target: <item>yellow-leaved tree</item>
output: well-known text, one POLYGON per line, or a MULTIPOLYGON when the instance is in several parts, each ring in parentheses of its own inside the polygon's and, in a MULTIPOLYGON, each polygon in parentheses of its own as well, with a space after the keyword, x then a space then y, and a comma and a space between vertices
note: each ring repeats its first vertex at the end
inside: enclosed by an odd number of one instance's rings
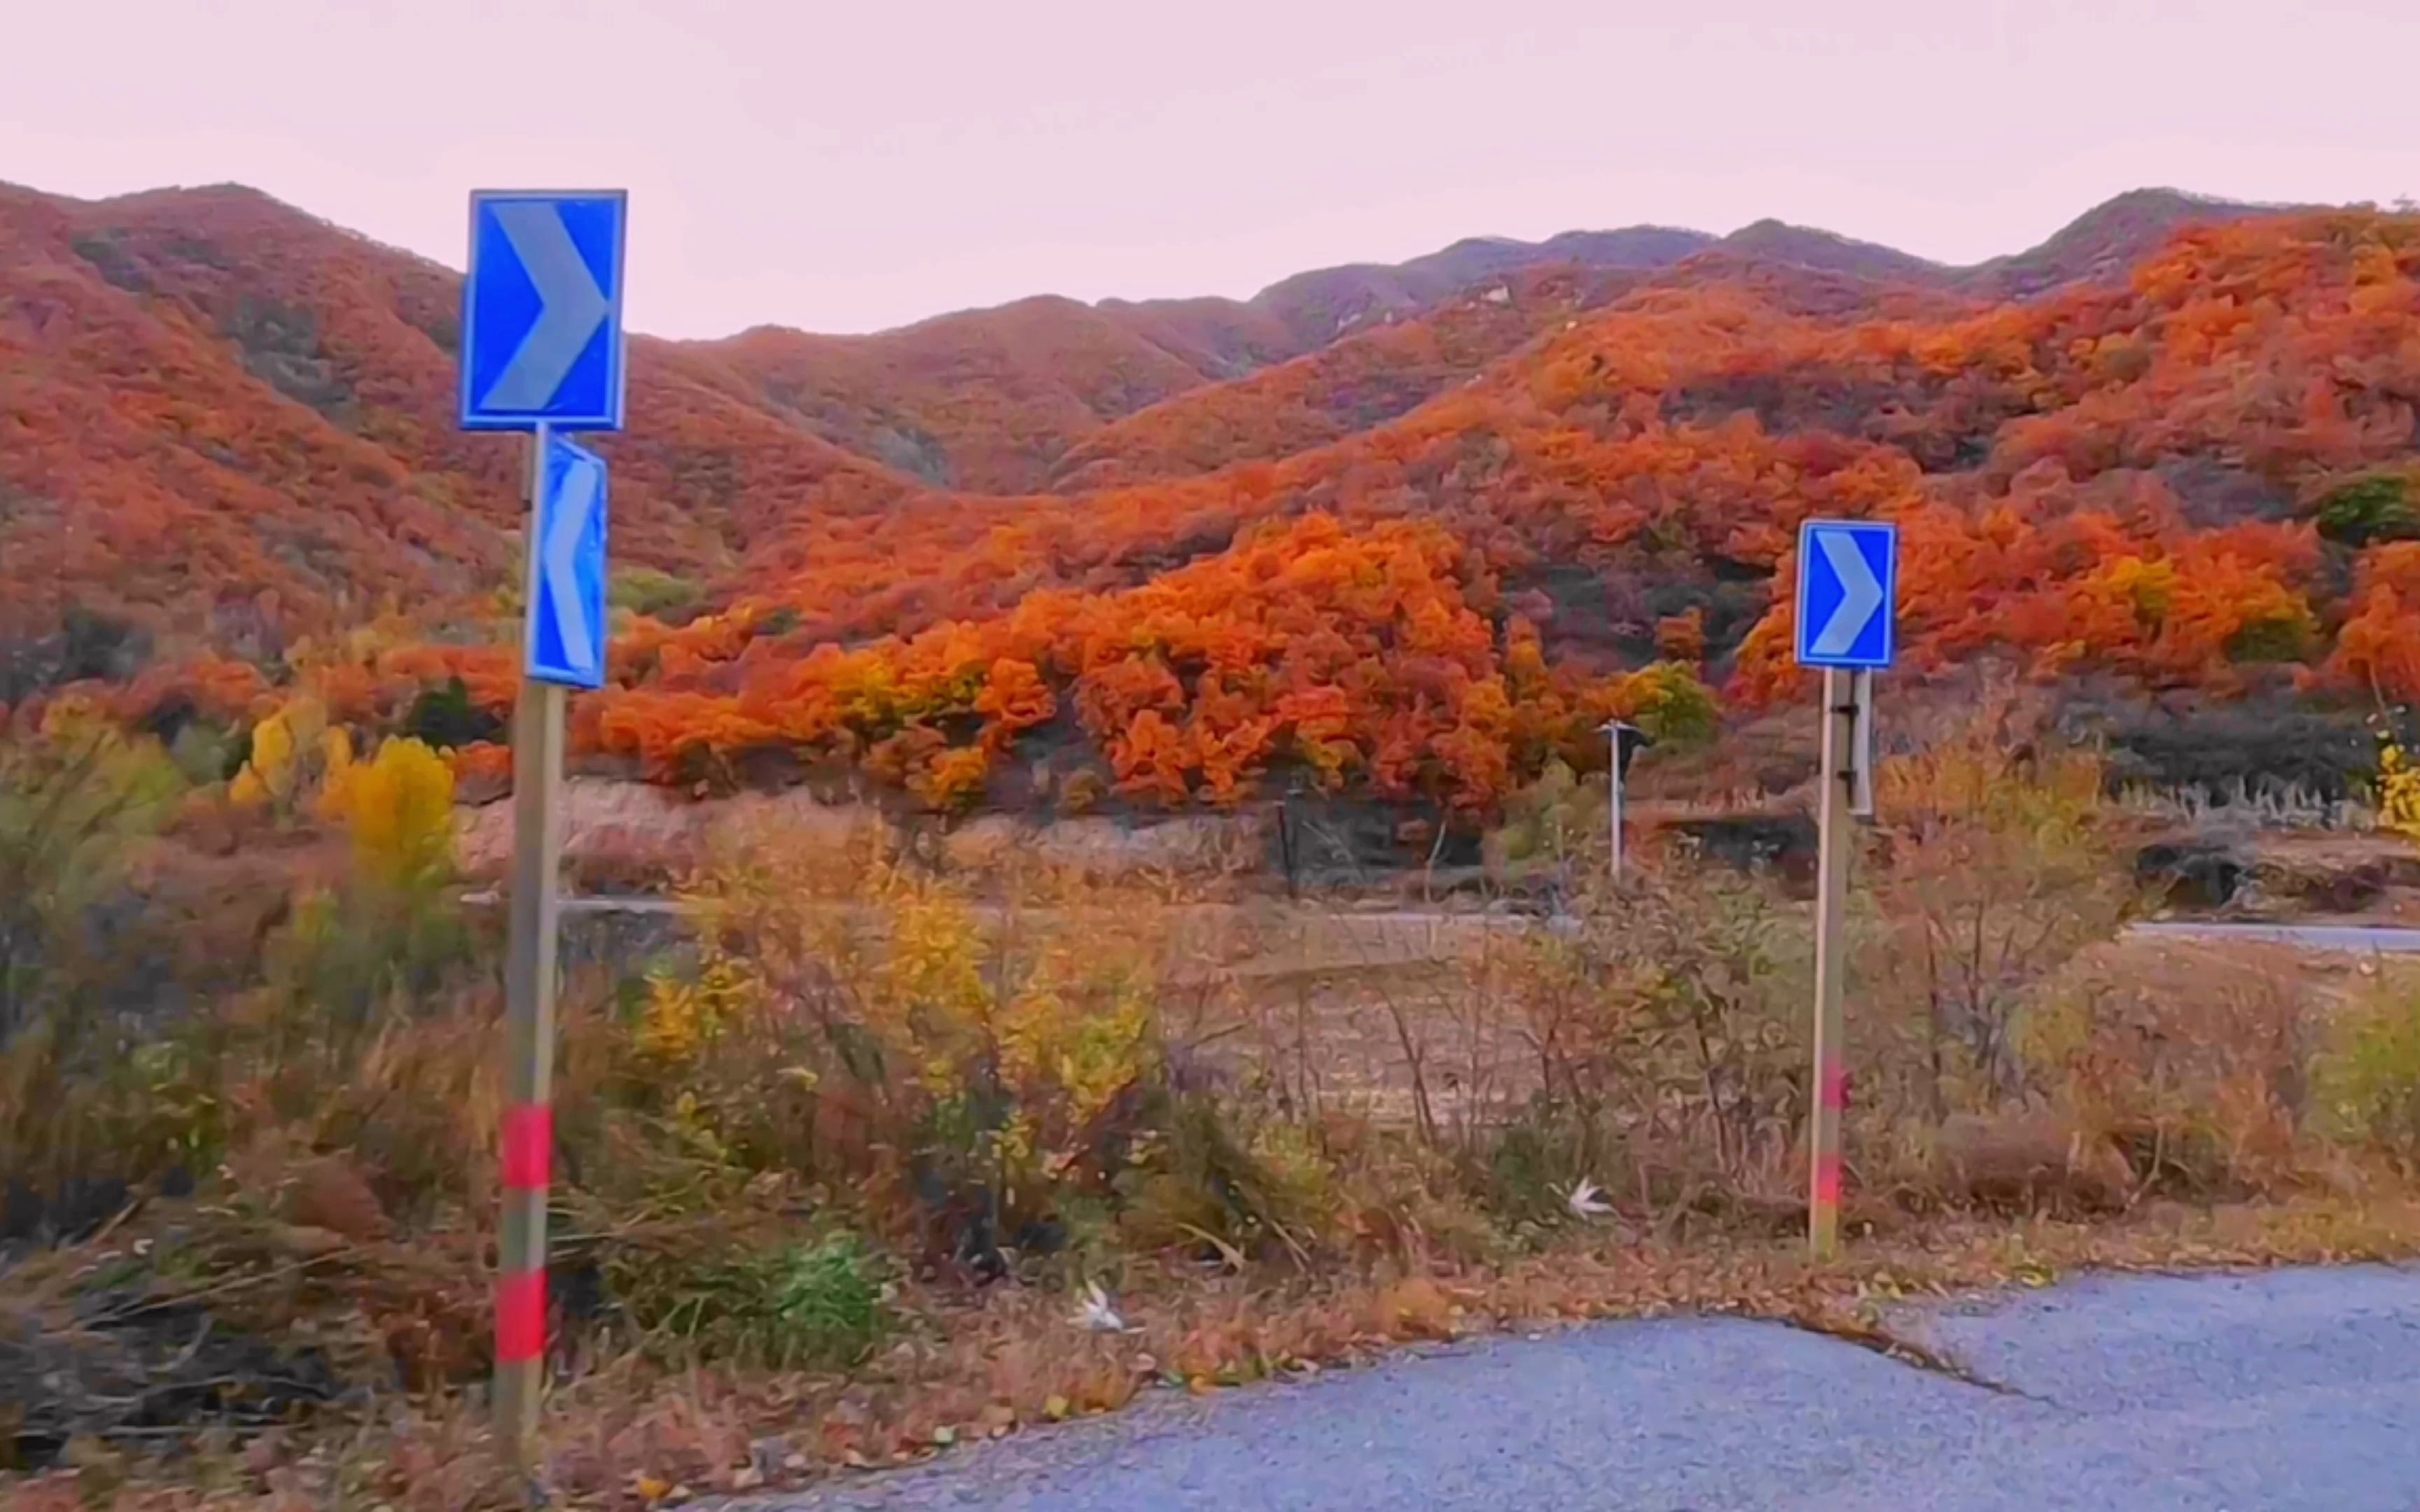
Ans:
POLYGON ((339 730, 325 743, 325 782, 319 802, 323 818, 344 825, 353 843, 357 869, 365 879, 397 888, 410 888, 442 877, 450 870, 454 834, 454 777, 446 759, 422 741, 410 738, 387 738, 367 763, 354 759, 348 740, 339 730))
POLYGON ((253 726, 247 760, 228 786, 228 798, 239 806, 270 813, 284 821, 308 810, 334 769, 352 761, 351 745, 343 728, 331 725, 323 703, 305 694, 293 699, 253 726))
POLYGON ((2393 733, 2381 733, 2379 741, 2377 796, 2379 827, 2412 841, 2420 841, 2420 766, 2393 733))

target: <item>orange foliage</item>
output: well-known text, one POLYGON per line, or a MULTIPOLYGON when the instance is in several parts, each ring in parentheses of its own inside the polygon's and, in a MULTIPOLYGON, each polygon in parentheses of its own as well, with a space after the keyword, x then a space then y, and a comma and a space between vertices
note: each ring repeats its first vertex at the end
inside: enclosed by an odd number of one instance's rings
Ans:
POLYGON ((2340 630, 2326 671, 2341 682, 2367 689, 2381 702, 2420 700, 2420 541, 2400 541, 2382 544, 2365 553, 2354 588, 2352 612, 2340 630))
MULTIPOLYGON (((616 630, 611 688, 573 704, 577 747, 690 783, 767 756, 855 764, 943 810, 976 801, 1032 745, 1085 744, 1126 794, 1160 801, 1234 802, 1280 766, 1326 786, 1483 808, 1552 754, 1586 761, 1595 720, 1652 691, 1631 669, 1647 655, 1703 666, 1748 701, 1790 692, 1787 582, 1797 523, 1814 514, 1894 518, 1904 536, 1902 641, 1911 676, 2002 655, 2044 679, 2093 672, 2229 694, 2296 665, 2311 688, 2420 694, 2420 566, 2411 545, 2325 546, 2304 519, 2335 482, 2412 457, 2420 406, 2420 220, 2348 211, 2186 229, 2118 283, 1993 306, 1756 260, 1794 247, 1784 228, 1649 277, 1528 273, 1326 347, 1244 306, 1021 306, 843 343, 762 332, 710 347, 633 343, 630 433, 610 439, 617 561, 683 577, 704 610, 682 624, 639 617, 616 630), (1047 475, 1092 491, 997 498, 936 491, 898 469, 1010 486, 1047 475), (1310 348, 1311 353, 1233 383, 1211 378, 1310 348)), ((453 428, 451 277, 237 190, 76 205, 0 190, 0 646, 50 647, 74 607, 133 625, 148 658, 117 701, 134 717, 183 700, 203 717, 240 725, 289 683, 363 730, 395 726, 422 693, 458 677, 491 716, 512 706, 522 449, 453 428)), ((73 679, 66 671, 0 687, 21 704, 73 679)))

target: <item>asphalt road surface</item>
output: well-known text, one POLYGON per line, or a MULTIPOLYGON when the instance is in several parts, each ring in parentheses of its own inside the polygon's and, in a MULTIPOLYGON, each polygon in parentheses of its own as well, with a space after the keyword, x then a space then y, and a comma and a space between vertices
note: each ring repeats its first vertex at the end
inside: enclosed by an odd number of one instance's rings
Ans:
POLYGON ((2164 921, 2136 924, 2130 933, 2145 937, 2217 940, 2284 944, 2311 951, 2397 954, 2420 953, 2420 928, 2360 924, 2277 924, 2164 921))
POLYGON ((2413 1512, 2420 1507, 2420 1270, 2366 1267, 2193 1278, 2092 1278, 1967 1309, 1910 1312, 1898 1324, 1991 1384, 1976 1384, 1786 1326, 1724 1319, 1618 1322, 1396 1356, 1372 1368, 1202 1398, 1153 1398, 1123 1414, 979 1445, 928 1465, 753 1504, 804 1512, 982 1508, 1116 1512, 1153 1508, 1723 1512, 1767 1508, 1964 1512, 2114 1508, 2135 1512, 2413 1512))

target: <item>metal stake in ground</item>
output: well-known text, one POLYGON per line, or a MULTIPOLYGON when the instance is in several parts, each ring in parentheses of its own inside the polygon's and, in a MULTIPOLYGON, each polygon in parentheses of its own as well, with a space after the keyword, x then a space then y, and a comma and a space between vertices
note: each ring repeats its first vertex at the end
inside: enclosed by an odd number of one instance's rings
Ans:
POLYGON ((606 465, 555 432, 621 428, 624 393, 620 313, 626 196, 619 191, 583 193, 477 193, 472 198, 470 272, 465 282, 459 423, 465 429, 531 431, 524 677, 514 723, 515 847, 509 902, 506 1103, 500 1137, 503 1184, 496 1311, 494 1409, 500 1432, 518 1458, 529 1458, 543 1396, 547 1337, 547 1217, 553 1141, 551 1091, 559 912, 560 812, 567 687, 601 686, 605 666, 606 465))
POLYGON ((1801 529, 1795 651, 1801 666, 1823 669, 1822 771, 1812 1087, 1807 1135, 1810 1154, 1808 1227, 1810 1248, 1819 1259, 1836 1252, 1842 1191, 1841 1126, 1849 1090, 1844 1028, 1845 968, 1844 915, 1854 815, 1870 811, 1871 791, 1861 725, 1870 725, 1870 671, 1889 666, 1895 656, 1896 529, 1867 522, 1809 521, 1801 529))

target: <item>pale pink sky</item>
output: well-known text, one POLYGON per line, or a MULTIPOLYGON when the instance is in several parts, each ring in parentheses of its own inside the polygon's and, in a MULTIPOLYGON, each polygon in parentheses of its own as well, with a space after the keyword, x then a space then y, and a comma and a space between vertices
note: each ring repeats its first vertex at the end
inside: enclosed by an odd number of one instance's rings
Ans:
POLYGON ((2086 206, 2125 188, 2160 183, 2242 199, 2338 202, 2420 193, 2420 0, 20 0, 0 30, 0 178, 88 197, 172 183, 246 182, 383 240, 460 266, 467 192, 475 187, 627 187, 631 194, 631 323, 666 335, 720 335, 757 322, 857 332, 1044 291, 1080 298, 1249 293, 1287 272, 1348 260, 1399 260, 1473 233, 1521 236, 1651 221, 1724 232, 1770 214, 1962 263, 2033 243, 2086 206))

